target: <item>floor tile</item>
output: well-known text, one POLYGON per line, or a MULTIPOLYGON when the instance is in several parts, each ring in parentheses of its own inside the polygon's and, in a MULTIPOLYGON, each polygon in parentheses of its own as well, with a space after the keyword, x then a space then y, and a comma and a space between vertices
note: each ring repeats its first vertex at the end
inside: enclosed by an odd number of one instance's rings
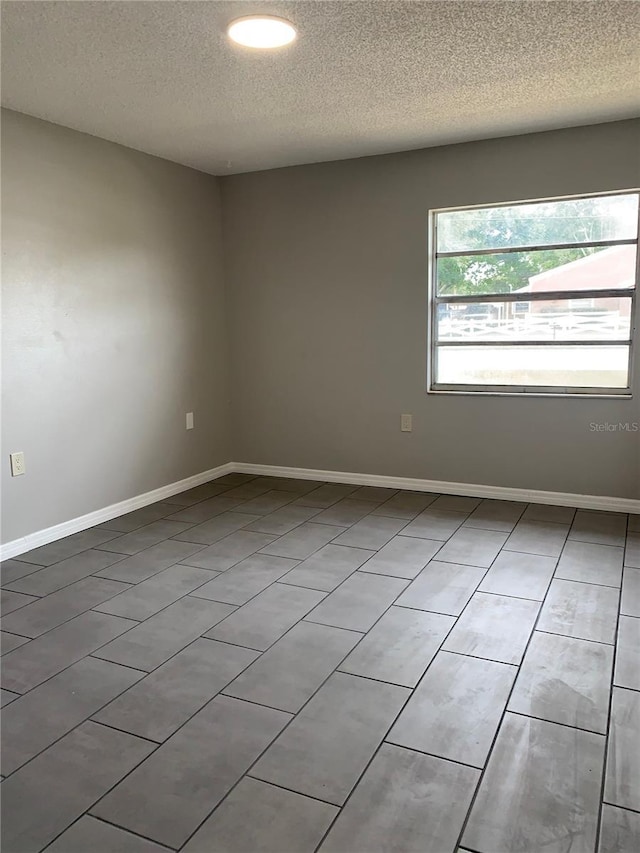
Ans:
POLYGON ((403 536, 396 536, 385 545, 367 562, 361 567, 364 572, 393 576, 413 580, 429 561, 439 550, 443 546, 441 541, 403 536))
POLYGON ((460 614, 475 591, 485 574, 485 570, 475 567, 431 561, 396 601, 397 605, 456 616, 460 614))
POLYGON ((299 563, 294 560, 260 554, 256 554, 241 561, 194 591, 195 596, 239 606, 245 604, 252 598, 285 575, 299 563))
POLYGON ((197 486, 191 489, 166 499, 165 502, 184 507, 190 506, 211 498, 226 492, 230 489, 232 484, 227 482, 224 483, 219 479, 214 481, 197 486))
POLYGON ((440 495, 432 505, 432 509, 437 510, 470 513, 478 507, 481 502, 480 498, 452 495, 440 495))
POLYGON ((159 666, 210 628, 222 620, 234 610, 233 606, 187 596, 169 606, 135 627, 125 635, 114 640, 95 653, 98 657, 149 672, 159 666))
POLYGON ((464 523, 464 527, 480 528, 510 533, 526 508, 526 504, 507 501, 484 499, 470 515, 464 523))
POLYGON ((615 588, 559 579, 553 579, 544 603, 537 626, 539 630, 598 642, 613 644, 615 640, 618 604, 618 592, 615 588))
POLYGON ((242 498, 234 498, 230 497, 226 494, 222 494, 191 506, 176 511, 177 507, 173 506, 171 514, 167 514, 166 520, 188 523, 192 525, 201 524, 209 520, 218 515, 236 508, 243 504, 242 498))
POLYGON ((333 590, 375 554, 373 551, 328 544, 309 557, 283 577, 281 582, 329 592, 333 590))
POLYGON ((620 606, 620 613, 624 615, 631 616, 640 617, 640 570, 629 567, 625 567, 623 571, 622 596, 620 606))
POLYGON ((381 516, 369 516, 358 522, 336 538, 334 544, 374 550, 380 549, 407 524, 405 519, 389 518, 381 516))
POLYGON ((640 814, 604 804, 602 810, 602 818, 598 853, 636 853, 640 848, 640 814))
POLYGON ((354 851, 420 851, 424 853, 439 853, 453 851, 478 780, 480 771, 384 743, 320 848, 321 853, 342 853, 354 851))
POLYGON ((343 804, 409 694, 407 689, 336 672, 295 718, 252 769, 252 776, 337 805, 343 804))
POLYGON ((618 687, 613 688, 604 799, 607 803, 640 811, 640 752, 638 748, 638 731, 640 731, 640 693, 618 687))
POLYGON ((0 689, 0 707, 4 707, 12 702, 16 699, 20 697, 20 694, 14 693, 10 691, 4 689, 0 689))
POLYGON ((3 589, 0 593, 0 612, 3 617, 16 610, 36 601, 38 599, 34 596, 28 595, 3 589))
POLYGON ((618 686, 640 691, 640 618, 620 616, 618 630, 614 684, 618 686))
POLYGON ((101 545, 102 550, 113 551, 123 554, 134 555, 166 539, 182 534, 192 526, 191 524, 174 521, 161 520, 152 523, 101 545))
POLYGON ((23 562, 33 563, 46 566, 59 562, 89 549, 100 547, 108 542, 118 538, 118 534, 111 531, 91 528, 50 543, 20 555, 19 560, 23 562))
POLYGON ((640 568, 640 532, 636 531, 634 532, 630 530, 627 535, 626 540, 626 545, 625 558, 624 562, 626 566, 640 568))
POLYGON ((391 606, 340 666, 341 671, 408 687, 415 686, 432 660, 455 621, 453 617, 434 613, 391 606))
POLYGON ((206 634, 206 637, 262 651, 268 648, 324 598, 325 593, 276 583, 262 592, 206 634))
POLYGON ((141 678, 143 673, 108 662, 86 657, 21 697, 4 710, 2 716, 2 770, 4 775, 11 773, 67 733, 141 678))
POLYGON ((5 655, 25 644, 29 642, 30 639, 10 634, 6 631, 0 632, 1 654, 5 655))
POLYGON ((279 711, 221 696, 212 700, 149 758, 104 798, 91 812, 97 816, 171 847, 180 847, 289 721, 290 716, 279 711))
POLYGON ((479 587, 478 591, 536 600, 542 600, 545 596, 555 569, 557 559, 538 555, 501 550, 479 587))
POLYGON ((492 564, 507 539, 507 534, 491 530, 468 528, 463 527, 456 532, 444 545, 438 553, 438 561, 470 565, 487 568, 492 564))
POLYGON ((300 622, 279 640, 225 689, 225 694, 292 713, 297 713, 354 647, 361 637, 359 633, 305 622, 300 622))
POLYGON ((245 513, 259 515, 267 515, 292 502, 297 497, 295 493, 288 491, 274 489, 243 503, 241 511, 245 513))
POLYGON ((475 593, 442 648, 446 650, 511 664, 519 664, 533 628, 540 604, 534 601, 481 593, 475 593))
POLYGON ((128 533, 153 522, 167 517, 176 511, 176 506, 170 503, 162 502, 157 502, 112 519, 99 526, 101 529, 110 530, 123 534, 128 533))
POLYGON ((313 853, 338 811, 337 807, 246 777, 240 783, 205 822, 183 849, 182 853, 265 853, 313 853))
POLYGON ((357 572, 351 576, 340 586, 326 597, 308 616, 309 621, 362 632, 367 632, 407 586, 407 580, 357 572))
POLYGON ((529 504, 527 507, 523 516, 523 520, 530 521, 548 522, 566 524, 571 524, 576 511, 574 507, 540 504, 529 504))
POLYGON ((483 768, 505 708, 516 674, 515 666, 440 651, 409 700, 387 738, 392 743, 465 764, 483 768))
POLYGON ((87 815, 85 815, 61 835, 53 844, 46 848, 48 853, 115 853, 170 853, 169 849, 100 820, 87 815))
POLYGON ((221 514, 201 524, 193 526, 184 532, 176 535, 173 539, 205 545, 211 545, 228 535, 259 519, 260 515, 236 511, 230 511, 221 514))
POLYGON ((21 578, 38 571, 43 567, 42 565, 24 562, 17 560, 6 560, 2 562, 0 572, 2 588, 21 578))
POLYGON ((104 577, 134 584, 144 581, 171 566, 182 561, 203 548, 203 545, 167 540, 120 561, 96 573, 100 577, 104 577))
POLYGON ((626 514, 607 512, 600 512, 578 509, 568 536, 569 540, 573 540, 596 544, 620 546, 624 546, 627 523, 626 514))
POLYGON ((299 526, 289 533, 262 549, 263 553, 294 559, 303 560, 309 557, 322 547, 344 532, 345 528, 308 522, 299 526))
POLYGON ((568 525, 551 522, 532 521, 526 518, 526 513, 516 525, 504 547, 507 550, 535 554, 557 558, 560 554, 564 545, 568 532, 568 525))
POLYGON ((184 649, 113 701, 93 717, 97 721, 158 742, 164 741, 256 659, 258 652, 205 639, 197 639, 184 649))
POLYGON ((34 599, 33 603, 3 618, 3 628, 19 635, 35 638, 131 587, 115 581, 92 577, 87 577, 40 599, 34 599))
POLYGON ((269 534, 250 532, 242 530, 231 534, 186 559, 185 563, 205 569, 223 572, 247 557, 274 541, 275 537, 269 534))
POLYGON ((436 500, 438 494, 405 491, 401 491, 378 506, 373 511, 372 515, 381 515, 389 517, 395 517, 409 520, 413 519, 436 500))
POLYGON ((555 577, 571 580, 617 587, 621 587, 623 548, 571 541, 566 544, 556 570, 555 577))
POLYGON ((89 550, 68 558, 56 564, 44 568, 37 572, 20 579, 11 585, 11 590, 38 596, 44 596, 68 586, 73 583, 100 571, 123 559, 123 555, 111 553, 99 550, 89 550))
POLYGON ((508 707, 511 711, 574 727, 606 734, 613 655, 613 648, 609 645, 536 631, 533 635, 520 669, 508 707))
POLYGON ((281 536, 289 532, 301 524, 317 516, 320 511, 318 508, 303 506, 298 506, 290 504, 279 509, 272 513, 263 517, 247 526, 246 530, 253 531, 281 536))
POLYGON ((304 495, 314 490, 324 484, 320 481, 316 481, 299 478, 269 477, 260 478, 262 483, 268 486, 271 490, 292 492, 295 496, 304 495))
POLYGON ((315 516, 314 522, 346 527, 354 524, 372 512, 373 507, 371 501, 363 500, 357 500, 350 498, 346 498, 325 509, 315 516))
POLYGON ((148 579, 128 589, 94 608, 95 610, 140 621, 144 620, 211 580, 211 573, 205 570, 183 565, 177 565, 164 570, 148 579))
POLYGON ((360 486, 352 495, 353 498, 359 500, 365 500, 373 502, 380 503, 392 497, 397 493, 397 489, 373 486, 360 486))
POLYGON ((213 483, 223 485, 227 487, 232 486, 237 486, 258 480, 264 480, 265 478, 258 477, 254 474, 239 472, 232 472, 216 479, 213 483))
POLYGON ((319 508, 325 508, 341 500, 356 491, 358 487, 354 485, 341 484, 337 483, 325 484, 298 498, 296 503, 319 508))
POLYGON ((593 853, 595 847, 605 739, 600 735, 522 716, 506 713, 462 839, 462 846, 479 853, 518 853, 538 851, 582 853, 593 853))
POLYGON ((262 479, 258 478, 238 486, 231 488, 224 492, 224 496, 234 499, 247 500, 254 498, 271 490, 269 486, 264 484, 262 479))
POLYGON ((76 617, 21 647, 15 649, 5 656, 2 668, 2 687, 20 693, 26 692, 130 629, 137 623, 117 617, 89 611, 76 617))
POLYGON ((43 848, 68 826, 153 750, 153 745, 130 735, 107 728, 91 722, 85 722, 2 783, 3 815, 2 839, 3 849, 12 853, 32 853, 43 848))
POLYGON ((640 532, 640 514, 634 513, 629 513, 628 518, 628 532, 640 532))
POLYGON ((431 504, 427 509, 422 512, 402 530, 402 535, 444 541, 450 538, 468 517, 467 513, 438 510, 433 510, 431 504))

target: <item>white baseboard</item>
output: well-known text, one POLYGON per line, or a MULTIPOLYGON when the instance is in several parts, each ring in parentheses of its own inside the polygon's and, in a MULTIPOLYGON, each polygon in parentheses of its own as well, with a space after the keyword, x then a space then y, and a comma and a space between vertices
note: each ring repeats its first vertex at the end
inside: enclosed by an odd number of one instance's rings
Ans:
POLYGON ((545 504, 568 506, 587 509, 631 513, 640 513, 640 500, 623 498, 514 488, 497 486, 367 474, 244 463, 233 463, 233 471, 252 474, 376 486, 416 491, 545 504))
POLYGON ((266 465, 230 462, 173 483, 6 543, 0 546, 0 559, 6 560, 145 506, 233 472, 270 476, 376 486, 407 490, 536 503, 561 505, 595 510, 640 513, 640 500, 613 497, 533 490, 412 478, 266 465))
POLYGON ((217 467, 95 511, 14 540, 0 546, 0 559, 5 560, 12 558, 41 546, 97 525, 215 479, 235 470, 233 463, 226 463, 217 467))

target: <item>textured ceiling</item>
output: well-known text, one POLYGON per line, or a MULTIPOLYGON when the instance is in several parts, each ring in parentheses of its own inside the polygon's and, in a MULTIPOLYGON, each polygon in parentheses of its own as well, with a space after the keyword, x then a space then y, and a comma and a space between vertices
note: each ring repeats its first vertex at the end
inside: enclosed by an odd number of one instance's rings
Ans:
POLYGON ((625 118, 639 114, 640 2, 453 1, 431 2, 385 0, 345 2, 253 2, 154 2, 47 2, 11 0, 2 4, 2 93, 4 106, 216 174, 224 174, 395 151, 460 141, 625 118), (230 18, 255 12, 266 12, 290 18, 300 30, 295 45, 267 54, 230 45, 223 32, 230 18))

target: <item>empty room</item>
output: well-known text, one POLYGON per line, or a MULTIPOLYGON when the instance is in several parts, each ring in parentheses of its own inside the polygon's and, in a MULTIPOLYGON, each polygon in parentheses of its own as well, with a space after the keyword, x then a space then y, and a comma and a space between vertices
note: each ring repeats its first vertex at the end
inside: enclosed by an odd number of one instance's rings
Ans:
POLYGON ((2 277, 0 850, 10 853, 632 853, 640 851, 640 310, 638 303, 640 191, 640 2, 574 0, 2 0, 1 223, 2 277))

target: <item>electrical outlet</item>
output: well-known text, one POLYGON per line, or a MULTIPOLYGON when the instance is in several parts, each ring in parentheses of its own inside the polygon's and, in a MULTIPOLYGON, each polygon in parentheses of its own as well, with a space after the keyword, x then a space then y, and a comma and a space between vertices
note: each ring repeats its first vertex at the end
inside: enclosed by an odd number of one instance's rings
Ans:
POLYGON ((401 414, 401 431, 406 432, 412 432, 412 414, 401 414))
POLYGON ((25 474, 25 461, 23 452, 10 453, 11 473, 13 477, 25 474))
POLYGON ((186 414, 186 430, 190 430, 194 428, 194 416, 193 412, 189 412, 187 413, 186 414))

